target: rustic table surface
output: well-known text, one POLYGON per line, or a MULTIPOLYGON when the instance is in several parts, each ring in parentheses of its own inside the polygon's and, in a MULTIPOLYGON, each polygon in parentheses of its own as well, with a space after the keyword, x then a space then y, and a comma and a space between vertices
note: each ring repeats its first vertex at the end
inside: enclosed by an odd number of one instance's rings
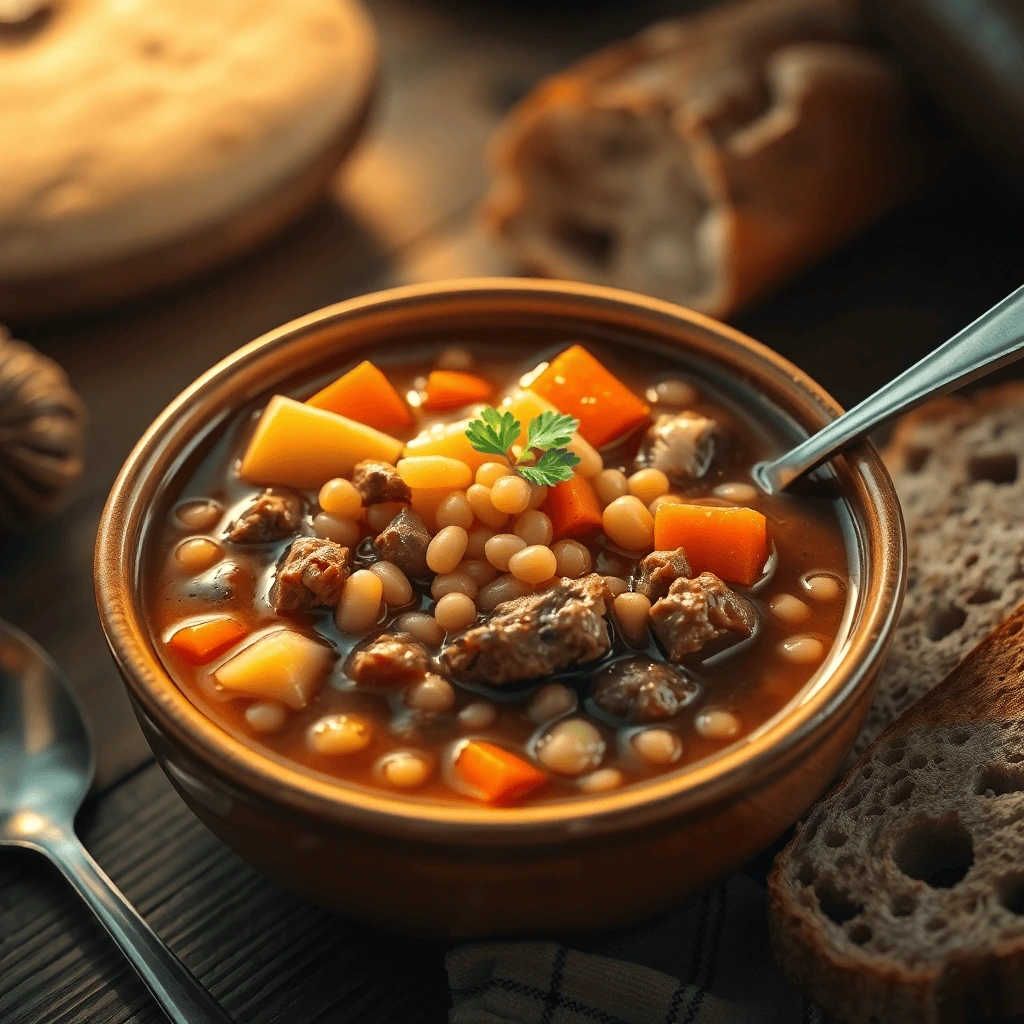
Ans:
MULTIPOLYGON (((97 786, 79 822, 84 841, 112 878, 239 1022, 414 1022, 444 1020, 448 1004, 442 945, 373 932, 304 903, 258 875, 206 832, 171 789, 142 739, 103 642, 93 604, 91 557, 98 516, 117 469, 147 424, 176 393, 220 357, 269 329, 325 304, 395 283, 517 271, 478 229, 473 210, 486 185, 484 154, 487 137, 504 112, 534 81, 580 55, 685 4, 650 0, 621 4, 474 3, 470 0, 377 0, 371 4, 384 46, 384 80, 375 116, 360 148, 339 176, 332 201, 240 265, 150 302, 83 320, 23 327, 17 332, 62 362, 92 411, 87 471, 62 515, 27 538, 0 539, 0 614, 35 636, 63 666, 87 708, 97 747, 97 786)), ((859 399, 1024 280, 1024 217, 1000 186, 972 158, 955 160, 931 194, 877 227, 735 323, 803 366, 847 405, 859 399)), ((4 855, 0 864, 0 1020, 7 1024, 105 1024, 162 1019, 132 971, 54 872, 32 855, 4 855)))

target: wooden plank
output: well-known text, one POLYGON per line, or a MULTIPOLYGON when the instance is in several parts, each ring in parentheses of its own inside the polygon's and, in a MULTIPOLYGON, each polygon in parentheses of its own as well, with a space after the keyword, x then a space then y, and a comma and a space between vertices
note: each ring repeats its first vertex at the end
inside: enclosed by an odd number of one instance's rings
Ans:
MULTIPOLYGON (((263 878, 219 843, 190 813, 159 770, 152 764, 106 795, 83 820, 82 837, 98 861, 163 938, 240 1022, 369 1021, 409 1024, 443 1019, 448 1001, 440 944, 379 933, 310 905, 263 878)), ((163 1021, 141 983, 87 911, 57 875, 34 855, 5 856, 0 864, 0 1019, 7 1024, 113 1024, 163 1021)))

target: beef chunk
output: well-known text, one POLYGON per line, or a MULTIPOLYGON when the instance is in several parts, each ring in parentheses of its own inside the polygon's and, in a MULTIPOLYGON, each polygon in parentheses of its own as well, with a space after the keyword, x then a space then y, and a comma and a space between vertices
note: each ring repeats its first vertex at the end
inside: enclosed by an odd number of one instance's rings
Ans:
POLYGON ((385 462, 373 460, 365 460, 355 465, 351 482, 362 498, 365 505, 369 505, 387 502, 407 503, 411 501, 411 490, 399 475, 395 467, 385 462))
POLYGON ((679 662, 688 654, 701 650, 707 644, 734 633, 734 640, 751 635, 756 623, 756 612, 751 602, 735 593, 714 574, 705 571, 694 579, 679 578, 672 583, 666 596, 655 602, 650 611, 650 620, 656 635, 665 649, 670 661, 679 662))
POLYGON ((652 603, 666 596, 672 583, 678 578, 689 578, 692 572, 684 549, 680 547, 672 551, 654 551, 639 562, 634 573, 634 591, 648 597, 652 603))
POLYGON ((381 558, 394 563, 408 576, 422 578, 430 574, 426 561, 426 553, 431 537, 419 515, 409 510, 402 510, 392 521, 375 539, 375 546, 381 558))
POLYGON ((395 634, 382 634, 374 638, 368 645, 352 652, 345 665, 345 673, 357 683, 373 685, 401 685, 421 678, 433 670, 432 661, 425 647, 409 634, 400 632, 395 634))
POLYGON ((683 484, 690 480, 704 476, 712 463, 721 430, 715 421, 689 410, 674 415, 665 414, 658 416, 645 435, 635 460, 635 469, 654 468, 661 470, 675 483, 683 484))
POLYGON ((670 718, 694 699, 698 691, 697 683, 672 666, 643 656, 638 656, 614 662, 595 677, 592 690, 592 699, 597 706, 611 715, 636 723, 647 723, 670 718))
POLYGON ((352 559, 349 549, 329 540, 316 537, 300 537, 293 542, 278 566, 275 581, 270 593, 270 599, 276 611, 281 612, 307 610, 317 606, 334 607, 339 603, 345 583, 352 572, 352 559))
POLYGON ((297 533, 301 526, 304 509, 304 499, 296 492, 282 488, 268 488, 229 526, 226 539, 235 543, 266 543, 276 541, 297 533))
POLYGON ((483 625, 469 629, 444 648, 441 654, 441 667, 456 677, 485 684, 499 685, 543 677, 565 668, 597 659, 609 651, 610 639, 606 615, 611 605, 611 594, 601 575, 592 574, 577 580, 560 580, 532 594, 500 604, 483 625))

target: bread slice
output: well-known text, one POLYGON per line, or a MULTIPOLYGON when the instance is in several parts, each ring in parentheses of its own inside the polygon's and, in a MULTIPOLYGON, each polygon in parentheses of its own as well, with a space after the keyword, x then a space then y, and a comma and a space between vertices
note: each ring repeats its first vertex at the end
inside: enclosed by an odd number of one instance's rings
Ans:
POLYGON ((972 396, 943 398, 902 419, 883 453, 902 505, 907 528, 910 571, 908 589, 900 621, 871 711, 854 751, 859 754, 884 728, 953 669, 977 641, 993 630, 1024 598, 1024 382, 1014 382, 978 392, 972 396))
POLYGON ((492 151, 495 182, 484 208, 485 220, 527 266, 548 275, 627 287, 681 303, 715 316, 725 316, 838 245, 916 190, 930 158, 910 125, 915 122, 903 76, 887 56, 866 47, 859 0, 742 0, 654 26, 632 39, 605 49, 539 85, 512 113, 496 134, 492 151))
POLYGON ((1024 1013, 1024 605, 983 641, 945 680, 881 735, 811 814, 776 860, 769 879, 770 926, 775 955, 784 973, 804 993, 845 1024, 952 1024, 973 1019, 1024 1013))

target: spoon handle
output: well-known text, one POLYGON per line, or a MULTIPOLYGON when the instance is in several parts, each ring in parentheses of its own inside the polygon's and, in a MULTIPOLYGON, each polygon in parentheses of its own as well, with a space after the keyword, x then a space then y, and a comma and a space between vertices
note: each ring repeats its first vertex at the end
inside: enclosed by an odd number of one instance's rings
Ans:
POLYGON ((83 898, 130 961, 168 1018, 175 1024, 233 1024, 232 1020, 128 902, 89 854, 74 834, 62 835, 44 844, 44 851, 83 898))
POLYGON ((867 398, 780 458, 756 467, 757 480, 771 493, 785 488, 792 480, 872 430, 935 396, 949 392, 1021 357, 1024 353, 1024 290, 1022 286, 932 352, 867 398))

